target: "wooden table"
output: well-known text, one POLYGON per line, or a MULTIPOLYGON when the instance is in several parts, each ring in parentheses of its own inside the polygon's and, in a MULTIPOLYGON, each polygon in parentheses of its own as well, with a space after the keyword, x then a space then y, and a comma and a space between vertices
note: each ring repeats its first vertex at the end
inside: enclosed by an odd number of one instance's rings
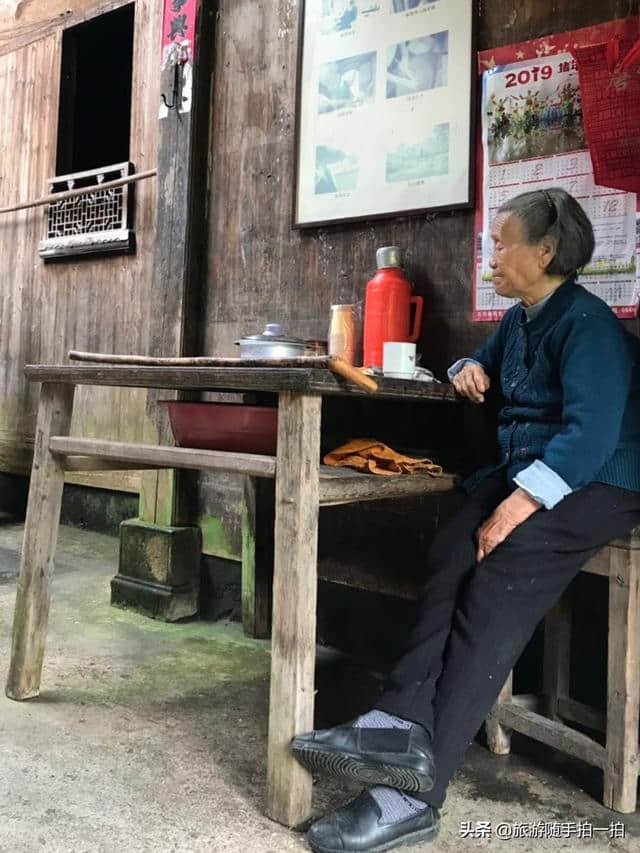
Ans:
POLYGON ((50 583, 53 571, 65 471, 176 468, 207 469, 275 479, 275 527, 272 652, 268 748, 267 814, 290 827, 308 818, 311 805, 311 775, 289 755, 289 741, 296 734, 313 728, 316 616, 318 507, 322 506, 451 490, 455 478, 446 474, 439 478, 422 475, 384 478, 320 466, 320 428, 322 395, 366 396, 370 399, 451 403, 457 401, 451 385, 382 380, 377 394, 369 395, 325 370, 302 368, 214 368, 71 365, 31 365, 24 370, 29 380, 42 383, 38 410, 33 463, 14 618, 12 652, 6 695, 15 700, 27 700, 39 694, 50 600, 50 583), (69 437, 75 386, 79 384, 205 391, 218 390, 265 391, 279 394, 277 457, 69 437))

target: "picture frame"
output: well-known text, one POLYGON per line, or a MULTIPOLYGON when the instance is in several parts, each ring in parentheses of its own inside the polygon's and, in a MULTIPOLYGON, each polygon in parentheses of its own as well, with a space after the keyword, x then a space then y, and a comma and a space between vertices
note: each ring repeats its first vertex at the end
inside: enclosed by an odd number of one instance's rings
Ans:
POLYGON ((473 206, 475 149, 475 27, 477 0, 301 0, 298 47, 293 228, 305 228, 349 222, 419 214, 439 210, 473 206))

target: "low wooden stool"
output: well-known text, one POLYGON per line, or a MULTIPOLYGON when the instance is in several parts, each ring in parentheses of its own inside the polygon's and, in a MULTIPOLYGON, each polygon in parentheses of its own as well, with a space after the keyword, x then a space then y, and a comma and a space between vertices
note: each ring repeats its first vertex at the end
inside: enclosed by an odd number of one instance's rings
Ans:
POLYGON ((544 696, 512 695, 512 673, 508 678, 485 724, 489 748, 496 754, 509 754, 511 731, 516 731, 603 769, 604 775, 603 803, 609 808, 622 813, 630 813, 636 810, 639 752, 638 734, 640 699, 640 526, 623 539, 612 541, 585 565, 581 571, 609 577, 607 714, 572 699, 569 693, 571 624, 571 595, 566 593, 545 619, 544 672, 544 696), (562 720, 573 721, 593 730, 606 732, 606 746, 566 725, 562 720))

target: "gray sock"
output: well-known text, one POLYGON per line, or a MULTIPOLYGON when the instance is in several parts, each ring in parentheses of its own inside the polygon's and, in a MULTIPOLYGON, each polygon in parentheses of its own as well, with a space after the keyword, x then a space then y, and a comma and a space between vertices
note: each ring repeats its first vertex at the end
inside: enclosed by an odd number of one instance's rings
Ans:
POLYGON ((419 814, 430 806, 426 803, 416 799, 402 791, 385 786, 377 786, 370 789, 369 793, 379 806, 382 813, 381 822, 387 825, 406 820, 419 814))
POLYGON ((378 728, 382 729, 386 728, 407 729, 411 728, 412 723, 403 719, 379 710, 375 709, 357 718, 353 727, 374 729, 378 728))

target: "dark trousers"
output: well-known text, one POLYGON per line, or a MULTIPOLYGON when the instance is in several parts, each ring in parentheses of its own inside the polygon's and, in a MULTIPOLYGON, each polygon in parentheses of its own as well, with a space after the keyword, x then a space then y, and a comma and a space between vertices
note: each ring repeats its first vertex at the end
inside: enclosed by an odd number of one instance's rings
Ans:
POLYGON ((476 564, 476 530, 513 489, 501 471, 481 482, 458 511, 438 532, 430 548, 419 616, 408 649, 391 674, 383 695, 375 707, 424 726, 433 738, 436 774, 435 788, 419 798, 439 808, 443 804, 449 780, 458 767, 467 748, 484 721, 508 675, 540 621, 588 559, 612 539, 624 535, 640 522, 640 493, 593 482, 568 496, 551 510, 539 510, 517 528, 482 563, 476 564))

